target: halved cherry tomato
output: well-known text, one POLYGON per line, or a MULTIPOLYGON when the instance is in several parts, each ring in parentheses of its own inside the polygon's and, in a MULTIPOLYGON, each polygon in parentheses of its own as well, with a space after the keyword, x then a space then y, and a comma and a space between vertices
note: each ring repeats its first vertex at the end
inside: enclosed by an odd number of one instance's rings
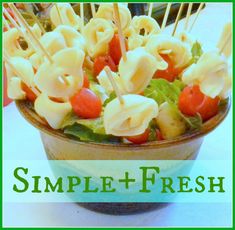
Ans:
MULTIPOLYGON (((116 65, 118 65, 120 60, 122 56, 120 41, 119 36, 118 34, 114 34, 113 38, 112 39, 109 44, 109 54, 113 60, 116 65)), ((127 41, 125 40, 126 51, 128 48, 127 41)))
POLYGON ((88 77, 88 76, 84 71, 84 75, 83 78, 84 76, 83 84, 83 88, 89 88, 90 84, 88 77))
POLYGON ((142 144, 147 142, 148 141, 149 133, 150 135, 150 130, 151 129, 147 128, 144 133, 143 133, 139 135, 134 136, 130 136, 126 137, 127 140, 135 144, 142 144))
POLYGON ((95 58, 94 63, 94 74, 95 76, 99 75, 99 74, 103 69, 105 66, 109 66, 112 71, 116 72, 117 70, 117 68, 114 62, 110 56, 109 55, 105 55, 103 56, 99 56, 95 58))
POLYGON ((179 108, 181 111, 183 113, 190 116, 195 116, 198 112, 201 116, 204 122, 205 121, 209 119, 218 113, 220 98, 218 97, 214 98, 214 99, 207 96, 202 93, 198 85, 193 85, 195 86, 188 86, 184 88, 179 97, 179 108))
POLYGON ((156 129, 156 136, 158 141, 164 140, 163 136, 162 135, 162 134, 159 129, 156 129))
POLYGON ((102 109, 102 103, 99 97, 89 89, 86 88, 82 88, 79 92, 74 95, 70 100, 74 113, 80 117, 85 118, 96 118, 100 116, 102 109))
POLYGON ((21 82, 21 85, 22 89, 26 94, 27 99, 33 102, 36 100, 37 96, 36 95, 25 83, 21 82))
POLYGON ((168 64, 168 68, 164 70, 157 70, 155 73, 153 78, 162 78, 171 82, 175 80, 175 79, 182 71, 182 69, 180 68, 176 68, 174 67, 175 65, 168 55, 164 54, 161 54, 161 56, 168 64))

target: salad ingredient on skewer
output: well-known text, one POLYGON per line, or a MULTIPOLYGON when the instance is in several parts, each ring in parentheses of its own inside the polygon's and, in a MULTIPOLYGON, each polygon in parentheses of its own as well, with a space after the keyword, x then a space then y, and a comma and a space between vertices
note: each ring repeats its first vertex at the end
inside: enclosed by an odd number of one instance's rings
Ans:
MULTIPOLYGON (((170 9, 171 2, 167 6, 161 29, 155 19, 151 18, 151 4, 148 16, 136 16, 132 17, 126 4, 117 3, 100 4, 97 12, 93 12, 93 17, 89 22, 84 21, 83 3, 80 4, 80 17, 76 14, 69 3, 53 4, 50 12, 50 16, 55 28, 43 34, 37 23, 31 28, 13 5, 9 4, 17 18, 17 22, 8 15, 4 13, 11 22, 14 28, 8 28, 4 34, 4 57, 6 64, 8 79, 8 94, 12 99, 31 100, 38 115, 45 119, 50 127, 63 130, 65 134, 73 135, 83 141, 114 142, 126 141, 136 144, 142 144, 148 141, 157 141, 172 139, 201 128, 204 122, 216 115, 219 110, 219 104, 227 98, 231 83, 231 72, 227 59, 231 54, 231 24, 226 24, 217 46, 219 50, 203 52, 201 45, 189 32, 195 22, 189 29, 189 19, 193 3, 189 4, 184 30, 176 34, 177 25, 183 8, 182 3, 173 32, 173 36, 165 34, 164 30, 170 9), (21 43, 22 37, 27 46, 23 47, 21 43)), ((195 18, 196 21, 201 9, 195 18)))

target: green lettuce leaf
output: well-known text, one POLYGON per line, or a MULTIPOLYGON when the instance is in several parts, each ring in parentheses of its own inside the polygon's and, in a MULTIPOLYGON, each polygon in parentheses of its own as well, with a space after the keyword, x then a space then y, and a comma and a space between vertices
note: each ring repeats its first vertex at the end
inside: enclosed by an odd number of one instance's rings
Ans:
POLYGON ((104 102, 103 106, 105 107, 109 102, 116 98, 116 94, 117 93, 113 92, 109 95, 109 99, 108 97, 104 102))
POLYGON ((105 134, 105 131, 103 121, 103 117, 101 117, 94 119, 82 119, 77 116, 73 113, 71 113, 65 118, 62 125, 62 129, 64 129, 69 126, 74 126, 72 125, 78 124, 82 125, 90 129, 96 134, 105 134))
POLYGON ((92 142, 111 143, 117 143, 121 142, 121 139, 118 137, 113 136, 109 135, 97 134, 93 132, 94 131, 90 129, 83 125, 75 123, 71 126, 69 126, 64 129, 64 133, 75 137, 82 141, 88 142, 92 142))
POLYGON ((189 130, 196 130, 201 128, 202 124, 202 120, 200 116, 201 115, 194 116, 192 117, 186 116, 182 114, 178 107, 178 101, 180 93, 183 89, 186 86, 181 81, 177 80, 173 81, 172 83, 164 79, 155 79, 151 80, 150 85, 146 88, 144 92, 144 96, 148 97, 153 99, 160 105, 165 102, 167 102, 183 119, 186 123, 189 130))
POLYGON ((191 49, 192 57, 192 58, 190 62, 191 64, 196 63, 197 63, 197 62, 202 54, 203 54, 203 51, 201 46, 199 42, 196 41, 193 45, 191 49))

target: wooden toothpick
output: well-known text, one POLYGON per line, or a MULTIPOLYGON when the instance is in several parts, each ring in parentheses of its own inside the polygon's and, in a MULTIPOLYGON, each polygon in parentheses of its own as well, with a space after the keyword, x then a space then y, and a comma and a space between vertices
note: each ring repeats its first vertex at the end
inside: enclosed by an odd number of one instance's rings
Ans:
POLYGON ((197 11, 193 22, 189 30, 190 33, 192 29, 201 11, 205 3, 200 3, 199 7, 197 11))
POLYGON ((81 31, 83 31, 84 25, 84 8, 83 3, 80 3, 80 10, 81 24, 81 31))
POLYGON ((33 9, 32 11, 29 7, 29 4, 24 3, 25 8, 29 14, 38 25, 41 30, 43 34, 46 33, 45 29, 44 28, 38 19, 35 15, 33 11, 33 9))
POLYGON ((220 54, 222 54, 226 47, 229 43, 230 41, 231 43, 231 40, 232 36, 231 31, 226 38, 226 39, 223 44, 223 45, 219 51, 220 54))
POLYGON ((95 7, 94 3, 90 3, 92 15, 93 19, 96 13, 95 7))
POLYGON ((166 25, 167 21, 170 11, 171 5, 173 3, 168 3, 167 6, 164 16, 163 21, 161 27, 161 31, 163 31, 166 25))
POLYGON ((7 30, 10 30, 11 29, 9 24, 5 18, 3 16, 3 20, 5 27, 6 25, 7 30))
POLYGON ((184 6, 184 3, 181 3, 177 16, 174 24, 174 28, 172 34, 172 36, 174 36, 178 25, 178 23, 181 17, 184 6))
POLYGON ((112 86, 117 96, 120 103, 120 104, 124 104, 124 101, 122 96, 119 90, 117 85, 114 80, 110 69, 108 66, 105 66, 104 69, 112 86))
POLYGON ((187 30, 189 21, 191 14, 193 3, 189 3, 186 17, 184 28, 185 32, 187 30))
POLYGON ((61 23, 63 26, 63 21, 61 16, 59 8, 57 3, 54 3, 55 7, 57 11, 58 16, 60 21, 60 25, 61 23))
POLYGON ((150 3, 149 5, 148 16, 151 17, 153 8, 153 3, 150 3))
POLYGON ((125 41, 124 38, 121 26, 119 11, 119 8, 117 3, 113 3, 114 13, 114 17, 115 23, 118 29, 118 33, 120 42, 120 44, 122 55, 124 62, 127 60, 126 53, 125 41))

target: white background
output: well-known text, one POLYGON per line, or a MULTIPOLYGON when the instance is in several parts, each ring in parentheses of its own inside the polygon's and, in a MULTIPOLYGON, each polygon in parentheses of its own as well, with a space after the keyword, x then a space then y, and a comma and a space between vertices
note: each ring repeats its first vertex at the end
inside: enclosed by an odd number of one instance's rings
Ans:
MULTIPOLYGON (((172 204, 162 209, 143 214, 124 216, 114 216, 96 213, 82 208, 77 205, 72 203, 52 204, 49 203, 43 204, 8 203, 4 204, 3 223, 5 227, 22 226, 32 227, 49 226, 56 226, 60 227, 75 226, 231 226, 231 204, 214 204, 172 204)), ((22 118, 13 103, 4 109, 3 114, 4 118, 3 123, 3 129, 4 133, 3 138, 3 147, 4 159, 30 160, 45 159, 45 155, 43 147, 41 143, 39 133, 22 118)), ((193 29, 192 33, 207 47, 215 45, 221 31, 225 22, 232 20, 232 6, 230 3, 226 4, 214 3, 212 4, 208 3, 206 8, 201 13, 193 29)), ((230 112, 224 122, 214 131, 206 137, 200 151, 199 159, 224 160, 232 160, 232 112, 230 112)), ((183 21, 179 23, 178 32, 182 27, 183 21)), ((172 25, 166 30, 171 31, 172 25)))

